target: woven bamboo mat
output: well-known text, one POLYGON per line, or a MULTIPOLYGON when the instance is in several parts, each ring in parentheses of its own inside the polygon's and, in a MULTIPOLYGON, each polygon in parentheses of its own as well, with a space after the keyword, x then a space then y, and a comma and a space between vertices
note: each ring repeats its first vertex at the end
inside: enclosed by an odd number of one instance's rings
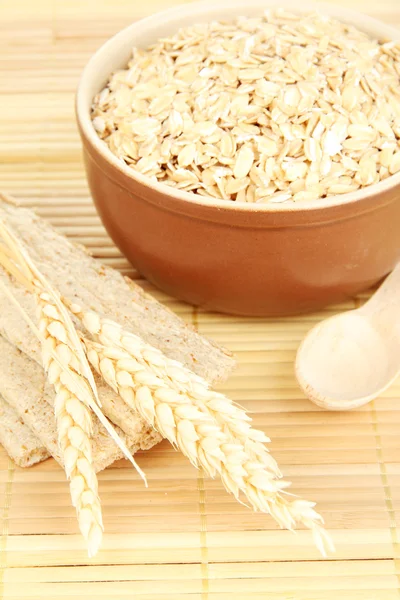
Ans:
MULTIPOLYGON (((265 430, 272 439, 271 448, 295 492, 317 501, 337 546, 337 553, 328 560, 320 560, 307 531, 294 535, 277 529, 269 518, 251 513, 228 496, 217 482, 206 480, 165 443, 138 457, 148 476, 150 487, 148 492, 123 460, 99 476, 106 532, 103 549, 95 560, 88 561, 79 535, 63 472, 52 459, 29 470, 17 469, 0 450, 0 599, 79 598, 158 600, 363 600, 400 600, 400 383, 395 384, 383 397, 361 410, 344 414, 323 413, 301 395, 293 374, 293 359, 300 340, 315 322, 338 311, 354 308, 363 297, 309 316, 280 320, 255 320, 204 313, 153 290, 155 295, 201 331, 236 352, 240 368, 222 388, 252 411, 256 426, 265 430)), ((75 240, 85 244, 97 257, 135 278, 139 278, 111 243, 91 203, 82 168, 79 142, 73 115, 73 92, 80 72, 90 55, 108 36, 136 19, 180 0, 68 0, 3 0, 0 4, 0 188, 16 196, 75 240)), ((341 0, 346 4, 400 26, 399 0, 341 0)))

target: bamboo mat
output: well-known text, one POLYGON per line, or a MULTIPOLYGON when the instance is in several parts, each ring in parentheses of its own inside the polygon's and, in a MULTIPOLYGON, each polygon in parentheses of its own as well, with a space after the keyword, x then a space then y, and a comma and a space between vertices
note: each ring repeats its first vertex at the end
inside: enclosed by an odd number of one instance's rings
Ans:
MULTIPOLYGON (((204 313, 153 290, 145 281, 139 282, 204 334, 231 348, 238 356, 239 368, 222 389, 253 412, 256 427, 264 429, 272 439, 271 449, 296 492, 318 502, 338 549, 328 561, 320 559, 306 531, 294 535, 278 529, 269 517, 253 514, 226 494, 217 482, 206 480, 165 442, 138 457, 151 485, 148 492, 123 460, 99 475, 106 531, 103 549, 92 561, 87 559, 77 527, 63 472, 52 459, 32 469, 18 469, 0 452, 0 600, 55 598, 170 600, 400 600, 400 383, 395 384, 378 401, 351 413, 325 413, 303 398, 293 375, 293 362, 298 344, 312 324, 336 312, 355 308, 363 297, 309 316, 279 320, 247 319, 204 313)), ((137 275, 113 246, 92 206, 85 180, 73 112, 73 94, 80 71, 93 51, 111 34, 138 18, 176 3, 180 0, 68 0, 0 0, 0 188, 16 196, 76 241, 85 244, 100 260, 138 279, 137 275)), ((399 0, 341 0, 345 4, 400 26, 399 0)))

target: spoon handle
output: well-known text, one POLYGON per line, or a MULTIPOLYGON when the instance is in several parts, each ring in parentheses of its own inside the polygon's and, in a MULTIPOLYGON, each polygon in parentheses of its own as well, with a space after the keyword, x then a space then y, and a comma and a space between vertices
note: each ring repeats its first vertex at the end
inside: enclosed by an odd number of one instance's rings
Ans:
POLYGON ((390 310, 391 313, 398 311, 398 317, 400 320, 400 262, 394 269, 385 280, 375 293, 360 310, 366 313, 380 313, 385 310, 390 310))

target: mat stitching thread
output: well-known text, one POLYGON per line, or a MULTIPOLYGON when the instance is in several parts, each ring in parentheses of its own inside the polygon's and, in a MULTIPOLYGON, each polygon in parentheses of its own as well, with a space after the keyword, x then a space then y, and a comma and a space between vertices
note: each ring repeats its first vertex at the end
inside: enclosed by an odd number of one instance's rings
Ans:
MULTIPOLYGON (((207 532, 206 500, 206 494, 202 469, 199 469, 197 480, 197 484, 199 495, 200 527, 200 539, 201 561, 202 594, 202 600, 209 600, 209 566, 208 555, 207 532)), ((192 324, 196 331, 198 330, 198 312, 197 308, 193 307, 192 314, 192 324)))
POLYGON ((380 475, 384 491, 385 499, 385 505, 389 520, 389 528, 393 550, 393 559, 398 586, 397 591, 400 598, 400 539, 396 524, 396 512, 394 508, 388 476, 383 456, 381 436, 379 430, 375 401, 371 401, 370 406, 373 429, 375 437, 376 447, 376 452, 380 471, 380 475))
POLYGON ((11 502, 12 491, 15 468, 13 461, 8 458, 7 480, 5 488, 2 521, 2 526, 0 542, 0 600, 3 600, 4 596, 4 576, 7 565, 7 541, 9 529, 9 513, 11 502))

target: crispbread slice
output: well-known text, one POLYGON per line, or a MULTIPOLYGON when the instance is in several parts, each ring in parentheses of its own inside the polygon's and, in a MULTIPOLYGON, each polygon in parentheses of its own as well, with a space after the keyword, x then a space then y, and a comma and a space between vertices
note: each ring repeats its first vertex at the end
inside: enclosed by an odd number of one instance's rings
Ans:
MULTIPOLYGON (((30 210, 17 207, 5 196, 0 194, 0 216, 23 242, 37 266, 59 292, 71 301, 76 302, 86 309, 94 310, 100 314, 114 320, 163 352, 168 356, 181 362, 186 366, 212 383, 225 379, 235 365, 235 361, 229 352, 200 335, 180 318, 141 289, 137 284, 125 278, 117 271, 105 266, 90 256, 84 249, 73 244, 30 210)), ((33 342, 31 332, 24 344, 24 352, 28 344, 32 347, 27 354, 39 356, 37 343, 33 342)))
POLYGON ((0 442, 12 460, 20 467, 28 467, 47 459, 50 455, 47 449, 35 435, 31 431, 14 409, 0 395, 0 442))
MULTIPOLYGON (((55 420, 52 405, 54 398, 54 394, 46 384, 46 377, 42 368, 36 363, 0 336, 0 393, 3 397, 9 403, 56 460, 62 465, 62 458, 58 447, 55 420)), ((96 471, 101 471, 123 455, 102 425, 93 417, 93 426, 92 451, 96 471)), ((143 425, 138 416, 136 430, 129 438, 117 427, 117 432, 133 453, 140 449, 149 449, 160 441, 161 437, 153 430, 143 425)))

